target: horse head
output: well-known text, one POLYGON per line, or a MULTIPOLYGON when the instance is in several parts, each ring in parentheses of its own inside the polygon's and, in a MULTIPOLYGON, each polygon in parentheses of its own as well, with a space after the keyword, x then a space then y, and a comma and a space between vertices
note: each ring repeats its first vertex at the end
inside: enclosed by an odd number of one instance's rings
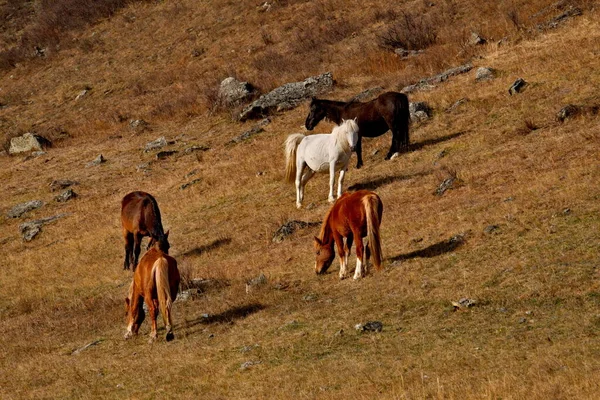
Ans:
POLYGON ((307 117, 305 122, 305 126, 308 131, 313 130, 316 125, 322 120, 326 117, 327 113, 326 109, 322 107, 318 99, 313 97, 310 104, 309 109, 309 113, 307 117))
POLYGON ((168 254, 169 248, 170 250, 170 245, 168 241, 169 231, 167 231, 162 235, 157 238, 159 239, 155 239, 153 236, 150 240, 148 244, 148 249, 154 247, 166 254, 168 254))
POLYGON ((335 257, 335 253, 333 249, 333 242, 330 244, 323 243, 318 237, 314 237, 314 243, 316 259, 315 267, 315 271, 317 275, 324 274, 331 265, 335 257))
POLYGON ((358 142, 358 136, 359 138, 358 132, 359 130, 356 117, 355 119, 342 120, 342 125, 345 129, 345 133, 347 141, 351 151, 354 151, 358 142))

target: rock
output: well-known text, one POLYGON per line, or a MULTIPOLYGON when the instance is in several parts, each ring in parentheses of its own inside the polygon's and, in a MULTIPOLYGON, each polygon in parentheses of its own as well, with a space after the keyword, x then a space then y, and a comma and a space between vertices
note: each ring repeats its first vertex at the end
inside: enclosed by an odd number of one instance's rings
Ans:
POLYGON ((267 284, 267 280, 266 276, 262 273, 261 274, 254 278, 246 282, 246 293, 250 293, 253 290, 263 286, 267 284))
POLYGON ((363 332, 381 332, 383 328, 383 324, 379 321, 370 321, 363 324, 361 323, 355 325, 355 329, 358 331, 363 332))
POLYGON ((307 227, 317 226, 321 224, 318 222, 308 222, 296 220, 292 220, 285 223, 280 227, 277 230, 273 235, 272 242, 276 243, 280 243, 287 237, 291 235, 298 229, 303 229, 307 227))
POLYGON ((103 341, 102 339, 98 339, 91 342, 78 349, 74 350, 71 354, 72 355, 77 355, 81 353, 83 351, 102 342, 103 341))
POLYGON ((129 125, 131 129, 138 133, 142 132, 148 129, 149 129, 149 124, 145 121, 142 119, 136 119, 134 120, 130 120, 129 125))
POLYGON ((31 133, 25 133, 24 135, 17 137, 12 138, 10 141, 10 146, 8 151, 10 155, 29 152, 34 151, 41 151, 46 148, 51 147, 51 142, 47 139, 41 136, 31 133))
POLYGON ((470 100, 467 98, 462 98, 458 100, 445 110, 445 112, 449 112, 448 113, 453 111, 459 107, 463 104, 467 103, 470 100))
POLYGON ((486 44, 487 42, 487 40, 479 35, 478 33, 474 32, 473 31, 469 39, 468 43, 473 46, 486 44))
POLYGON ((556 115, 556 119, 560 122, 564 122, 565 120, 583 115, 594 115, 598 114, 600 110, 600 106, 589 106, 569 104, 561 109, 556 115))
POLYGON ((499 231, 500 230, 500 226, 498 225, 492 224, 494 225, 489 225, 485 228, 484 229, 484 233, 489 234, 495 233, 499 231))
POLYGON ((65 202, 69 200, 77 197, 77 194, 70 188, 55 197, 55 201, 60 202, 65 202))
POLYGON ((248 139, 253 136, 258 134, 264 131, 263 127, 269 124, 272 121, 268 118, 266 118, 262 120, 256 125, 249 130, 236 137, 231 140, 228 144, 232 144, 239 143, 248 139))
POLYGON ((400 90, 403 93, 410 93, 419 90, 432 87, 432 85, 438 84, 443 82, 449 79, 450 77, 468 72, 473 68, 473 65, 469 63, 453 68, 447 70, 439 74, 426 78, 422 79, 418 82, 414 84, 406 86, 400 90))
POLYGON ((398 48, 394 50, 394 53, 400 57, 403 60, 419 55, 425 52, 423 51, 425 50, 407 50, 403 48, 398 48))
POLYGON ((26 157, 25 157, 24 161, 28 161, 28 160, 42 156, 47 154, 47 152, 43 151, 34 151, 26 157))
POLYGON ((218 94, 219 98, 219 103, 224 106, 229 107, 236 106, 250 100, 253 96, 255 92, 255 88, 247 82, 242 82, 232 77, 228 77, 221 82, 218 94))
POLYGON ((210 148, 206 146, 202 145, 192 145, 184 150, 184 154, 191 154, 195 152, 202 152, 210 150, 210 148))
POLYGON ((485 67, 479 67, 476 72, 475 80, 480 81, 490 80, 494 78, 496 73, 496 72, 493 68, 485 67))
POLYGON ((178 153, 178 151, 174 150, 168 150, 164 151, 161 151, 156 154, 156 159, 159 160, 163 160, 169 157, 178 153))
POLYGON ((422 122, 430 118, 432 109, 426 102, 414 102, 409 104, 409 109, 411 120, 419 122, 422 122))
POLYGON ((255 360, 257 361, 247 361, 241 364, 240 366, 240 370, 246 370, 255 365, 261 364, 261 361, 255 360))
POLYGON ((28 212, 39 208, 43 206, 43 202, 39 200, 33 200, 27 202, 21 203, 14 206, 7 212, 6 216, 9 218, 19 218, 24 214, 28 212))
POLYGON ((191 186, 200 182, 201 182, 202 179, 200 178, 198 178, 186 183, 185 183, 180 186, 180 190, 183 190, 191 186))
POLYGON ((275 89, 269 93, 262 96, 247 107, 240 113, 239 117, 240 121, 244 121, 264 117, 275 111, 285 110, 294 108, 307 98, 329 91, 333 86, 334 83, 331 71, 321 75, 308 78, 302 82, 289 83, 275 89))
POLYGON ((454 308, 454 310, 457 310, 461 308, 469 308, 474 306, 477 304, 475 300, 467 298, 463 298, 458 301, 452 301, 452 304, 454 308))
POLYGON ((92 161, 87 163, 86 166, 86 167, 90 167, 99 165, 106 162, 106 160, 102 154, 100 154, 93 160, 92 161))
POLYGON ((143 163, 136 166, 136 171, 138 172, 142 172, 146 173, 149 172, 151 164, 150 162, 146 162, 148 163, 143 163))
POLYGON ((83 89, 75 98, 75 101, 81 100, 83 98, 87 95, 88 91, 87 89, 83 89))
POLYGON ((522 92, 527 85, 527 83, 524 79, 520 78, 513 83, 509 89, 509 94, 512 95, 522 92))
POLYGON ((444 179, 444 180, 438 187, 435 191, 434 194, 438 196, 442 196, 445 192, 446 191, 453 188, 453 185, 455 181, 455 177, 451 177, 444 179))
POLYGON ((147 152, 167 146, 169 143, 164 136, 162 136, 157 139, 153 141, 149 142, 145 145, 144 151, 147 152))
POLYGON ((79 182, 71 180, 53 180, 49 186, 50 186, 51 193, 52 192, 63 189, 67 188, 70 186, 79 184, 79 182))
POLYGON ((24 240, 28 242, 32 240, 41 230, 42 226, 46 224, 69 215, 71 214, 59 214, 55 216, 48 217, 23 223, 19 225, 19 228, 24 240))
POLYGON ((369 100, 382 92, 383 92, 384 88, 380 86, 376 87, 374 87, 363 91, 351 98, 348 102, 362 102, 368 100, 369 100))

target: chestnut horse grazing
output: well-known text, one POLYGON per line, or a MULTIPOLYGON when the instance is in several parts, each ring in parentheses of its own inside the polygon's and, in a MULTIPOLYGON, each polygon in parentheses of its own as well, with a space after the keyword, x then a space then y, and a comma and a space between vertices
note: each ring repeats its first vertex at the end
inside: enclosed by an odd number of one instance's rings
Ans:
POLYGON ((315 268, 317 275, 326 272, 335 257, 334 241, 338 250, 340 261, 340 268, 339 275, 340 279, 345 279, 348 261, 353 241, 356 240, 356 254, 357 258, 354 279, 356 280, 368 274, 368 259, 373 255, 373 262, 377 270, 381 269, 382 256, 379 229, 382 217, 383 205, 377 193, 365 190, 361 190, 353 193, 346 193, 337 200, 325 216, 319 236, 314 238, 314 243, 316 254, 316 261, 315 268), (368 241, 365 251, 362 237, 367 237, 368 241))
POLYGON ((136 191, 128 194, 122 199, 121 219, 124 239, 125 239, 125 252, 124 269, 129 269, 131 264, 133 264, 133 271, 135 272, 141 250, 140 247, 143 236, 150 236, 150 241, 147 247, 149 249, 155 242, 159 243, 161 251, 168 254, 169 247, 168 238, 168 231, 165 233, 163 229, 159 207, 154 197, 147 193, 140 191, 136 191))
POLYGON ((180 277, 176 260, 172 257, 161 251, 157 241, 151 249, 144 254, 134 274, 133 280, 130 286, 126 304, 128 324, 125 339, 130 338, 133 334, 137 334, 140 326, 145 317, 143 302, 147 305, 151 320, 150 343, 157 338, 157 314, 160 309, 166 330, 166 341, 173 340, 171 309, 179 291, 180 277))
POLYGON ((387 160, 393 157, 402 149, 407 149, 409 144, 409 126, 410 118, 408 97, 404 94, 395 92, 387 92, 368 102, 346 102, 317 99, 313 98, 310 104, 310 110, 305 122, 306 129, 311 130, 321 121, 325 118, 339 125, 343 119, 357 119, 359 130, 358 142, 356 146, 357 162, 356 168, 360 168, 363 164, 362 155, 362 137, 378 137, 391 129, 392 135, 391 146, 385 158, 387 160))

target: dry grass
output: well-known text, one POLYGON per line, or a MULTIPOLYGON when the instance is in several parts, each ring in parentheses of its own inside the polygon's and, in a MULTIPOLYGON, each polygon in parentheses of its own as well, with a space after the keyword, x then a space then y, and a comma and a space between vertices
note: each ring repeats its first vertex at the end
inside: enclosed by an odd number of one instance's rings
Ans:
POLYGON ((563 104, 598 104, 599 66, 595 44, 600 40, 599 12, 581 1, 585 14, 550 31, 529 31, 532 26, 557 14, 560 10, 529 18, 554 2, 545 1, 474 5, 468 1, 445 1, 431 8, 447 22, 439 26, 438 41, 419 57, 402 61, 377 46, 377 38, 403 11, 426 10, 429 2, 371 3, 324 0, 313 2, 278 1, 265 13, 252 2, 193 2, 132 4, 90 27, 73 30, 74 43, 46 60, 21 63, 0 78, 0 123, 6 138, 29 130, 62 139, 44 157, 0 157, 1 212, 25 200, 40 199, 47 203, 19 220, 0 220, 2 252, 0 315, 3 321, 0 398, 153 398, 349 398, 540 399, 595 398, 599 388, 600 288, 598 270, 600 227, 599 119, 594 114, 556 124, 553 117, 563 104), (475 66, 491 66, 499 72, 494 80, 476 83, 473 73, 456 77, 430 91, 411 94, 411 101, 427 101, 435 110, 432 121, 412 127, 411 138, 417 149, 392 161, 383 161, 390 135, 364 141, 365 167, 348 172, 347 185, 375 189, 384 202, 382 236, 386 269, 359 282, 337 280, 337 261, 331 273, 317 279, 312 268, 311 239, 319 228, 302 229, 278 245, 270 239, 284 220, 320 221, 326 210, 327 176, 319 175, 308 183, 305 201, 315 208, 295 210, 293 187, 284 184, 282 143, 286 134, 298 131, 306 115, 305 106, 275 117, 262 134, 233 147, 225 144, 253 125, 232 123, 229 114, 212 108, 214 86, 225 76, 234 75, 264 89, 331 69, 339 83, 330 98, 346 99, 373 85, 394 89, 476 55, 475 66), (123 298, 132 275, 121 270, 123 251, 119 222, 119 199, 131 190, 147 190, 157 197, 166 229, 171 229, 172 251, 189 281, 199 277, 217 282, 196 299, 174 303, 176 341, 146 344, 147 324, 140 337, 124 342, 123 298), (211 150, 158 161, 142 150, 146 143, 162 136, 179 139, 169 149, 182 150, 192 144, 207 145, 211 150), (19 222, 65 212, 71 215, 46 226, 32 243, 22 243, 18 233, 19 222), (79 197, 68 203, 55 203, 47 185, 54 179, 74 179, 79 197), (508 45, 491 42, 474 50, 463 44, 471 30, 496 40, 508 35, 508 45), (357 333, 353 325, 370 320, 383 321, 382 333, 357 333), (459 177, 461 184, 439 196, 433 194, 442 178, 459 177), (523 94, 508 96, 507 89, 518 76, 530 82, 523 94), (263 272, 269 283, 246 294, 245 282, 263 272), (450 303, 464 297, 475 299, 475 307, 454 311, 450 303), (149 130, 132 131, 128 121, 141 118, 149 122, 149 130), (103 166, 86 168, 85 164, 101 153, 109 160, 103 166), (462 97, 469 100, 451 112, 442 112, 462 97), (151 161, 149 173, 136 172, 136 165, 151 161), (98 343, 73 356, 72 351, 98 339, 98 343), (450 237, 464 235, 464 244, 450 245, 450 237), (182 191, 180 185, 197 178, 201 181, 182 191), (87 86, 89 95, 75 102, 75 96, 87 86), (517 25, 506 12, 518 10, 517 25), (247 361, 257 362, 244 370, 239 367, 247 361))

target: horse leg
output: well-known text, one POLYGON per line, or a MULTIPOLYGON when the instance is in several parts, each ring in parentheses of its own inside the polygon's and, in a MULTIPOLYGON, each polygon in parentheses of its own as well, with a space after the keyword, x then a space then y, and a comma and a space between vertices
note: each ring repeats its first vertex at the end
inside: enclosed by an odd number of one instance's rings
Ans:
POLYGON ((138 233, 136 233, 132 236, 134 236, 134 240, 133 259, 133 272, 135 272, 139 260, 139 256, 141 251, 141 243, 143 236, 138 233))
POLYGON ((145 301, 148 308, 151 320, 151 330, 149 342, 150 343, 157 339, 157 317, 158 307, 155 301, 151 300, 151 291, 145 295, 145 301))
POLYGON ((123 229, 123 234, 125 242, 125 253, 124 268, 122 269, 126 270, 130 269, 131 258, 133 249, 133 234, 129 232, 125 229, 123 229))
POLYGON ((344 166, 340 171, 339 177, 338 180, 338 187, 337 196, 338 198, 341 197, 343 190, 343 183, 345 176, 345 172, 347 168, 347 166, 344 166))
POLYGON ((348 260, 351 253, 351 249, 353 242, 353 235, 351 232, 348 237, 346 237, 344 249, 345 253, 345 264, 347 267, 348 263, 348 260))
POLYGON ((339 256, 340 262, 340 266, 339 277, 341 280, 345 279, 347 272, 347 256, 345 252, 344 238, 336 232, 334 234, 334 239, 339 256))
POLYGON ((315 172, 309 168, 306 168, 304 171, 300 180, 300 189, 298 193, 299 193, 299 203, 297 200, 297 208, 301 208, 301 202, 303 201, 304 195, 304 189, 307 182, 314 176, 315 172))
POLYGON ((355 147, 355 151, 357 156, 357 161, 356 168, 359 169, 361 168, 363 164, 362 155, 362 136, 359 134, 357 143, 355 147))
POLYGON ((366 275, 363 273, 364 251, 364 247, 362 239, 359 232, 355 233, 356 238, 357 236, 356 243, 356 256, 357 258, 355 272, 353 279, 356 280, 366 275))
POLYGON ((334 193, 335 175, 335 161, 331 161, 329 171, 330 169, 330 178, 329 185, 330 189, 329 191, 328 202, 332 203, 333 202, 335 201, 335 198, 333 194, 334 193))
POLYGON ((133 281, 129 290, 129 298, 127 318, 128 318, 128 323, 127 330, 124 336, 125 341, 126 340, 132 337, 133 334, 137 334, 137 330, 139 329, 139 326, 135 327, 136 322, 138 315, 137 316, 139 304, 139 296, 133 296, 133 281))

